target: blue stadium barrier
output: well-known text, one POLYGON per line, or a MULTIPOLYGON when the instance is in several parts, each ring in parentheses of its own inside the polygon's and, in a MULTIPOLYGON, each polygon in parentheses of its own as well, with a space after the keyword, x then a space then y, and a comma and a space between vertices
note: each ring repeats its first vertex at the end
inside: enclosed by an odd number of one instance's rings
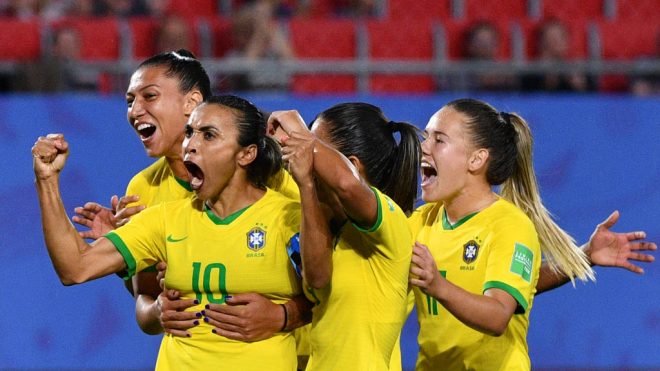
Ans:
MULTIPOLYGON (((7 317, 0 324, 0 369, 92 369, 151 369, 155 363, 160 337, 141 334, 134 320, 134 303, 117 277, 108 277, 74 287, 63 287, 55 275, 44 247, 32 170, 30 148, 39 135, 62 131, 71 144, 71 155, 61 178, 66 210, 73 216, 73 208, 91 200, 107 204, 113 194, 122 194, 131 175, 151 163, 125 118, 126 106, 123 98, 89 95, 0 95, 0 139, 2 146, 0 197, 0 280, 3 284, 0 313, 7 317)), ((545 203, 565 229, 581 243, 586 241, 594 228, 616 208, 622 212, 615 231, 647 230, 649 240, 660 241, 660 105, 658 100, 621 96, 477 95, 502 110, 518 112, 530 122, 535 138, 535 165, 545 203)), ((597 268, 598 282, 565 286, 535 299, 528 340, 533 368, 660 368, 660 263, 644 266, 646 273, 640 276, 617 269, 597 268)), ((411 122, 423 128, 430 116, 443 104, 461 95, 448 94, 433 96, 351 96, 310 98, 295 96, 254 95, 249 98, 265 110, 298 108, 307 121, 332 104, 344 101, 365 101, 381 106, 390 119, 411 122)), ((404 369, 413 369, 417 350, 415 317, 409 319, 402 336, 404 369)))

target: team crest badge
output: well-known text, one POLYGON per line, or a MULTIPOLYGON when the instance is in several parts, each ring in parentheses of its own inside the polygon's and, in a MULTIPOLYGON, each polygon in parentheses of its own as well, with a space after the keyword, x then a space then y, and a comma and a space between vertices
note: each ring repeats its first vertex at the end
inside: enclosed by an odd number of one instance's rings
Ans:
POLYGON ((464 245, 463 255, 463 259, 465 263, 469 264, 475 261, 478 255, 479 247, 479 246, 476 241, 472 240, 471 240, 464 245))
POLYGON ((266 231, 258 227, 253 227, 247 234, 247 246, 250 250, 254 251, 258 251, 262 249, 265 245, 266 241, 266 231))

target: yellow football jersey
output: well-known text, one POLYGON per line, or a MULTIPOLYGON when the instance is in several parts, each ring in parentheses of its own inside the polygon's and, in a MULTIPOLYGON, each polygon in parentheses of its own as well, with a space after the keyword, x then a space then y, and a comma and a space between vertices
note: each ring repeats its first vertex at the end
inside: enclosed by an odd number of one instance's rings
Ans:
POLYGON ((270 181, 269 187, 286 196, 297 201, 301 200, 300 199, 300 192, 297 184, 289 172, 282 168, 279 173, 272 177, 270 181))
MULTIPOLYGON (((173 201, 150 207, 135 216, 131 222, 107 235, 125 259, 129 276, 158 261, 168 261, 166 287, 178 290, 184 299, 196 298, 200 304, 187 310, 198 312, 208 303, 223 304, 227 295, 249 292, 257 292, 280 304, 301 293, 300 281, 290 263, 286 247, 291 237, 300 230, 300 204, 269 189, 263 197, 254 204, 223 219, 215 215, 196 198, 173 201)), ((295 340, 290 333, 279 333, 269 339, 250 343, 231 340, 212 333, 212 327, 201 320, 199 325, 190 329, 191 338, 183 338, 166 335, 162 341, 156 369, 193 369, 204 370, 221 368, 231 370, 296 370, 295 340)))
POLYGON ((161 157, 148 167, 141 171, 132 178, 127 187, 126 195, 140 195, 139 201, 131 204, 131 206, 142 205, 147 206, 151 206, 170 201, 178 200, 190 197, 194 194, 188 182, 175 177, 165 157, 161 157))
POLYGON ((333 253, 333 271, 330 285, 320 290, 306 289, 306 296, 317 303, 313 309, 311 336, 311 355, 307 370, 331 371, 336 370, 388 370, 395 344, 402 328, 406 314, 408 276, 413 240, 403 212, 389 197, 374 189, 378 204, 378 219, 374 226, 366 230, 347 222, 340 232, 333 253))
POLYGON ((518 308, 509 323, 505 333, 498 337, 491 336, 470 328, 457 319, 431 296, 425 294, 418 288, 414 287, 415 301, 420 327, 418 339, 420 347, 416 370, 527 370, 531 368, 526 341, 529 319, 541 262, 541 253, 537 234, 534 225, 524 213, 511 203, 501 198, 489 207, 475 214, 469 215, 453 225, 448 222, 444 208, 438 204, 427 204, 416 210, 410 220, 419 224, 411 228, 419 231, 415 240, 427 246, 434 257, 440 273, 449 281, 474 294, 480 294, 491 288, 503 289, 518 301, 518 308))

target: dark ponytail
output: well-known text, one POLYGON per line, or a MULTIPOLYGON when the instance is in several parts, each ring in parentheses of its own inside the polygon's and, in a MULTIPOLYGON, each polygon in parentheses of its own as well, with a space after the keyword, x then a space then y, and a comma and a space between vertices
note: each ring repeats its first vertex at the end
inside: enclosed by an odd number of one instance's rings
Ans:
POLYGON ((272 177, 279 173, 282 167, 282 159, 280 147, 274 140, 266 135, 266 121, 261 111, 252 103, 242 98, 231 95, 209 97, 208 104, 215 104, 229 108, 233 111, 236 117, 236 124, 239 132, 238 139, 238 144, 243 147, 246 147, 253 144, 257 146, 257 157, 247 167, 247 176, 249 181, 259 188, 265 188, 270 181, 272 177))
POLYGON ((407 213, 412 212, 417 193, 418 168, 420 160, 421 152, 418 129, 411 124, 389 121, 378 107, 365 103, 344 103, 336 105, 321 113, 317 119, 322 119, 327 126, 331 140, 338 150, 345 156, 356 156, 363 165, 368 182, 389 196, 407 213), (395 135, 398 131, 400 138, 398 144, 395 135))

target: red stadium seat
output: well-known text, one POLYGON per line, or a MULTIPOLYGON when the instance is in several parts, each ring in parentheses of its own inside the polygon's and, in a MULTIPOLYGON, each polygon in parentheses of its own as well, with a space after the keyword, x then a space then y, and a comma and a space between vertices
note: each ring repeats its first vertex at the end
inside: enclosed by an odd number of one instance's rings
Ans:
POLYGON ((132 49, 132 57, 139 59, 145 59, 155 54, 156 47, 155 42, 159 27, 157 19, 151 18, 139 18, 130 18, 128 22, 131 33, 132 49))
MULTIPOLYGON (((447 57, 452 60, 464 59, 464 51, 469 31, 475 25, 483 20, 476 20, 452 21, 447 21, 443 23, 446 45, 447 57)), ((497 30, 499 34, 499 51, 496 59, 502 61, 511 59, 511 25, 509 21, 505 20, 489 21, 497 30)))
MULTIPOLYGON (((296 57, 302 60, 307 59, 326 59, 353 60, 356 56, 356 36, 355 23, 351 20, 319 19, 291 19, 290 24, 290 37, 296 57)), ((351 74, 315 74, 299 74, 294 76, 292 88, 295 93, 350 93, 356 91, 356 77, 351 74)))
POLYGON ((656 22, 660 21, 660 1, 656 0, 617 0, 616 15, 616 19, 621 20, 643 20, 643 22, 656 22))
POLYGON ((233 45, 232 36, 232 27, 231 22, 227 17, 217 16, 206 19, 209 23, 212 34, 212 53, 213 57, 223 57, 231 50, 233 45))
POLYGON ((70 18, 55 22, 51 25, 56 33, 58 29, 70 27, 78 31, 81 43, 81 47, 80 56, 82 60, 91 61, 100 61, 115 60, 119 58, 119 49, 120 39, 117 19, 111 17, 103 18, 70 18))
MULTIPOLYGON (((128 22, 131 33, 132 51, 132 57, 139 59, 145 59, 157 53, 157 47, 156 42, 160 31, 161 23, 158 19, 147 17, 137 17, 135 18, 129 18, 128 22)), ((182 18, 188 25, 190 31, 191 41, 191 50, 189 50, 199 57, 200 43, 198 33, 196 30, 196 21, 191 18, 182 18)))
POLYGON ((604 14, 604 7, 603 0, 583 0, 579 1, 571 0, 546 0, 542 2, 542 17, 546 19, 555 18, 565 21, 569 21, 579 19, 600 19, 604 14))
POLYGON ((465 18, 469 20, 484 19, 498 21, 523 18, 527 16, 527 0, 500 0, 496 1, 488 0, 464 0, 465 6, 465 18))
MULTIPOLYGON (((638 20, 625 20, 621 21, 602 21, 598 23, 598 28, 600 35, 602 51, 601 58, 607 60, 633 60, 644 58, 656 57, 660 51, 658 44, 660 29, 660 23, 656 22, 641 22, 638 20)), ((622 91, 627 90, 628 86, 627 80, 624 76, 616 75, 607 75, 602 77, 600 82, 601 90, 606 91, 622 91)))
POLYGON ((602 58, 613 60, 633 60, 642 57, 648 57, 657 55, 657 47, 660 29, 660 23, 635 20, 624 20, 620 21, 604 21, 598 22, 598 28, 600 33, 602 48, 602 58))
POLYGON ((0 20, 0 59, 5 60, 23 61, 28 60, 34 60, 39 58, 41 53, 40 34, 40 30, 38 22, 34 20, 28 21, 24 21, 12 18, 4 18, 0 20))
POLYGON ((218 11, 216 7, 218 0, 171 0, 169 3, 168 12, 173 15, 189 18, 200 16, 212 16, 218 14, 218 11))
POLYGON ((450 0, 417 0, 413 1, 407 0, 389 0, 387 3, 387 12, 389 19, 448 19, 450 16, 450 0))
MULTIPOLYGON (((394 21, 372 21, 367 24, 369 43, 369 56, 374 60, 400 60, 423 61, 431 62, 434 56, 432 31, 431 22, 418 21, 413 23, 399 20, 394 21)), ((431 92, 435 90, 435 85, 432 75, 405 75, 375 74, 371 77, 370 84, 371 92, 409 93, 414 92, 431 92)))
MULTIPOLYGON (((572 21, 562 21, 566 28, 569 34, 570 45, 568 58, 574 60, 586 59, 588 56, 588 31, 587 33, 588 22, 584 19, 576 19, 572 21)), ((538 50, 538 41, 540 30, 544 23, 543 21, 521 21, 519 24, 523 32, 525 49, 525 56, 527 60, 533 60, 537 58, 539 54, 538 50)))

